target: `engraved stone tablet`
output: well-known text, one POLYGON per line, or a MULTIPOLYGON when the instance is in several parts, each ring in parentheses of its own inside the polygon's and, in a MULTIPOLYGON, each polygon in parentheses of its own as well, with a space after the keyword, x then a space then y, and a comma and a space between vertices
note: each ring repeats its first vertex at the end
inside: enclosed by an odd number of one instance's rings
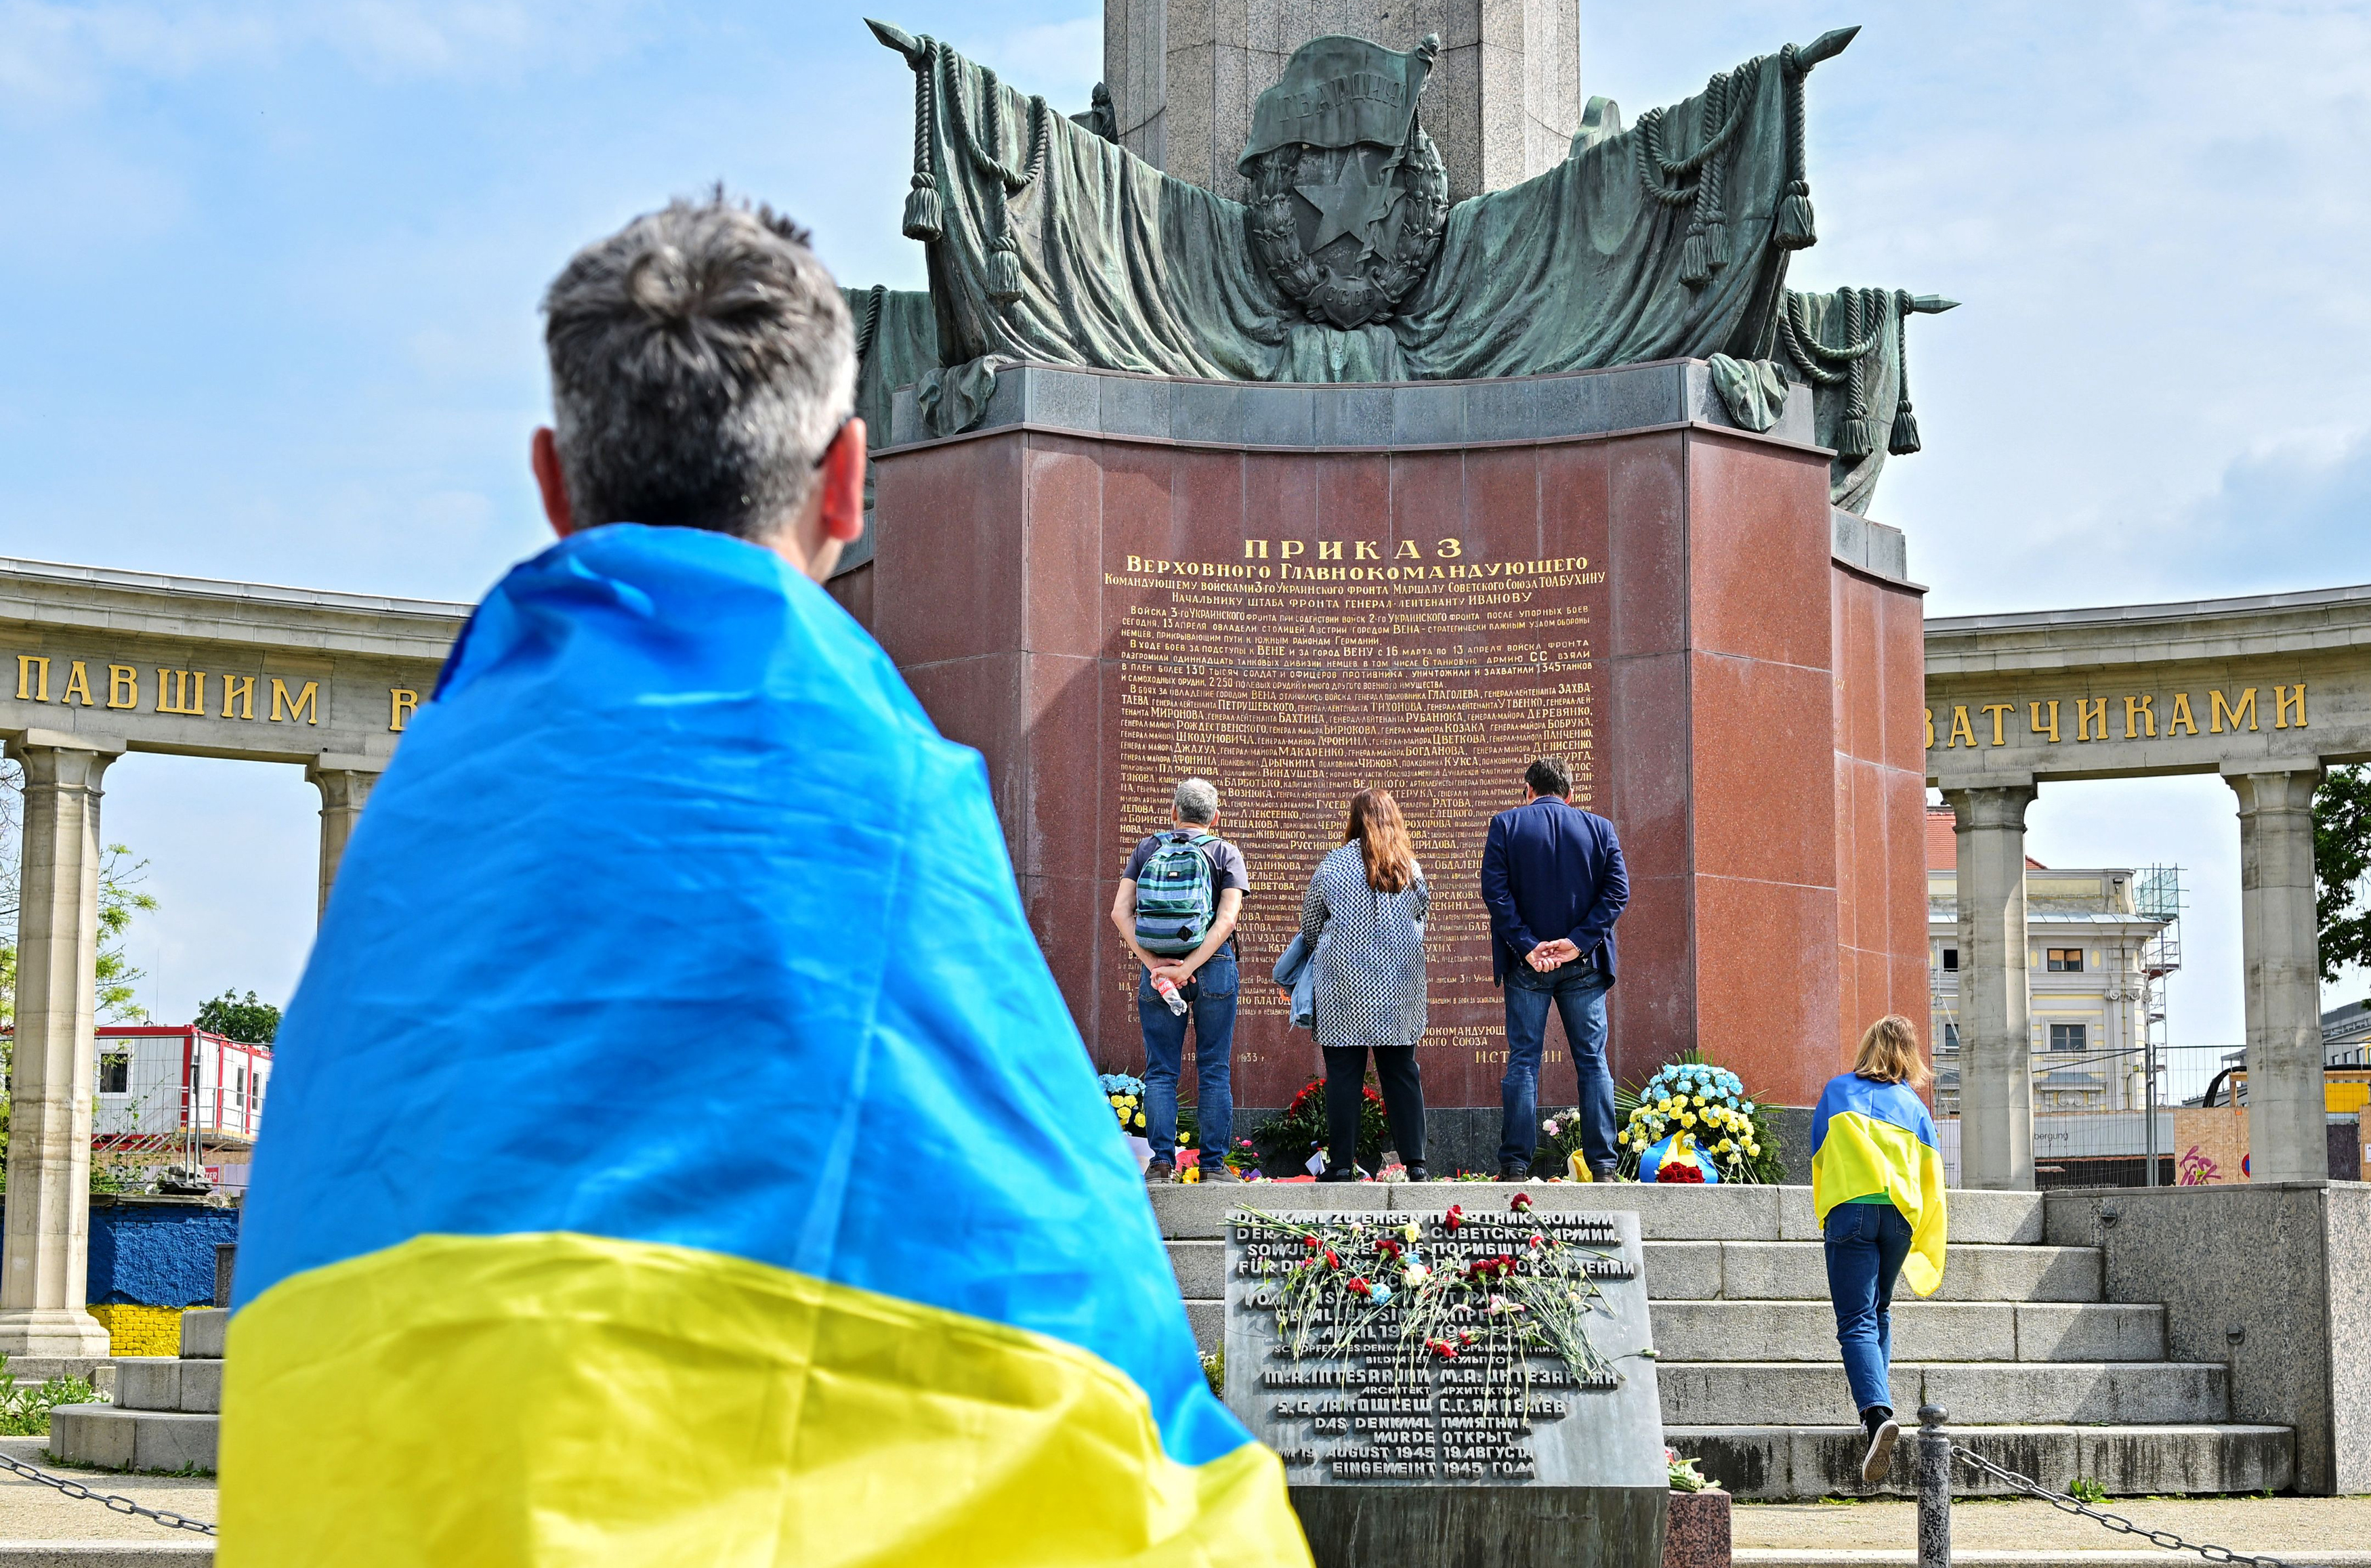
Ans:
POLYGON ((1229 1215, 1226 1259, 1225 1401, 1285 1462, 1291 1485, 1501 1486, 1652 1489, 1658 1508, 1667 1480, 1651 1343, 1637 1216, 1634 1213, 1481 1213, 1452 1225, 1444 1215, 1368 1211, 1275 1214, 1237 1208, 1229 1215))

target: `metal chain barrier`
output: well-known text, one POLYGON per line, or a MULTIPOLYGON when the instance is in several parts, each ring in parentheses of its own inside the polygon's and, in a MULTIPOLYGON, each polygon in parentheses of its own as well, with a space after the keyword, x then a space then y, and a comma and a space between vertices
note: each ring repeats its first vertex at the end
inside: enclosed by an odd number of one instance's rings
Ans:
POLYGON ((99 1502, 111 1512, 145 1517, 168 1528, 214 1537, 218 1532, 214 1524, 189 1518, 173 1512, 150 1508, 118 1494, 97 1493, 78 1482, 49 1473, 0 1452, 0 1470, 52 1488, 68 1497, 99 1502))
POLYGON ((2121 1516, 2047 1488, 1949 1438, 1942 1426, 1949 1413, 1940 1407, 1926 1406, 1920 1409, 1917 1485, 1920 1568, 1947 1568, 1949 1563, 1949 1458, 1956 1458, 2023 1495, 2043 1501, 2060 1511, 2089 1518, 2115 1533, 2136 1536, 2166 1551, 2196 1552, 2208 1562, 2242 1564, 2253 1568, 2297 1568, 2278 1558, 2236 1552, 2217 1545, 2190 1542, 2168 1530, 2145 1528, 2121 1516))

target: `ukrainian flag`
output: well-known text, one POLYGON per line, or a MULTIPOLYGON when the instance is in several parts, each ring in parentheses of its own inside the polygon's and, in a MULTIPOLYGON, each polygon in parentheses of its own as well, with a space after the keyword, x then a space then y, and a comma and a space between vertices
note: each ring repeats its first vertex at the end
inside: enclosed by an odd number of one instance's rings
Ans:
POLYGON ((411 1565, 1307 1564, 1278 1463, 1210 1395, 1140 1182, 1025 920, 978 755, 941 740, 882 651, 821 591, 768 551, 715 533, 615 525, 579 535, 515 570, 480 607, 362 819, 280 1042, 282 1067, 240 1247, 222 1439, 222 1563, 411 1565))
POLYGON ((1939 1286, 1946 1261, 1947 1225, 1944 1170, 1932 1118, 1917 1094, 1906 1085, 1870 1080, 1847 1072, 1828 1081, 1813 1113, 1811 1169, 1815 1221, 1822 1227, 1833 1207, 1863 1196, 1880 1194, 1891 1201, 1912 1226, 1912 1248, 1903 1265, 1903 1276, 1919 1297, 1932 1296, 1939 1286))

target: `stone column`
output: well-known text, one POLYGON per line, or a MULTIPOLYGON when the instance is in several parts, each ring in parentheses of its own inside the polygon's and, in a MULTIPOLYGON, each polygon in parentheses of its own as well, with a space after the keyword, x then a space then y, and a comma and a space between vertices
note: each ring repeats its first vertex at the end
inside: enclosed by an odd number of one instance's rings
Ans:
POLYGON ((19 915, 5 1236, 0 1241, 0 1352, 16 1357, 106 1355, 109 1333, 86 1312, 89 1165, 95 1073, 94 1020, 100 840, 100 778, 122 744, 33 730, 7 745, 24 769, 19 915))
POLYGON ((358 766, 364 759, 334 757, 326 754, 306 768, 307 778, 316 785, 322 797, 317 917, 325 913, 332 886, 347 844, 382 765, 358 766))
POLYGON ((2031 783, 1945 790, 1955 815, 1958 857, 1957 891, 1960 936, 1959 986, 1960 1039, 1960 1183, 1966 1188, 2028 1191, 2034 1188, 2030 1009, 2025 873, 2025 813, 2037 793, 2031 783))
POLYGON ((2313 849, 2313 796, 2321 774, 2319 767, 2226 775, 2238 797, 2242 843, 2241 893, 2250 1176, 2256 1182, 2328 1180, 2324 1058, 2319 1028, 2318 939, 2313 849))

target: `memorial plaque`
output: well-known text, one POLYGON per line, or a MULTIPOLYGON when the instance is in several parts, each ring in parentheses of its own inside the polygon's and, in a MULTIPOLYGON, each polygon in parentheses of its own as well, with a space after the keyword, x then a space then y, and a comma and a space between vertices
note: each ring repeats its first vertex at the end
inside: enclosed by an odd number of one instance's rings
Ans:
POLYGON ((1371 1211, 1264 1215, 1249 1209, 1230 1213, 1226 1259, 1226 1395, 1228 1406, 1283 1458, 1292 1485, 1500 1486, 1665 1490, 1667 1482, 1654 1363, 1636 1213, 1484 1214, 1468 1218, 1371 1211))
MULTIPOLYGON (((1255 884, 1238 928, 1249 953, 1278 953, 1298 928, 1302 890, 1317 860, 1340 839, 1349 796, 1371 784, 1391 789, 1406 817, 1433 894, 1426 943, 1430 1023, 1419 1051, 1428 1092, 1440 1103, 1495 1103, 1504 1058, 1503 1002, 1493 986, 1487 916, 1478 893, 1479 858, 1490 817, 1522 801, 1521 773, 1536 756, 1561 756, 1572 773, 1575 803, 1602 810, 1595 754, 1600 634, 1610 588, 1601 559, 1602 518, 1569 531, 1569 553, 1542 555, 1533 517, 1457 517, 1438 538, 1252 538, 1197 559, 1151 555, 1125 526, 1107 533, 1104 610, 1117 656, 1117 771, 1111 836, 1131 843, 1179 778, 1201 773, 1220 783, 1222 833, 1244 851, 1255 884)), ((1270 986, 1244 986, 1236 1060, 1238 1101, 1279 1103, 1301 1083, 1303 1053, 1282 1050, 1287 1010, 1270 986), (1290 1063, 1282 1073, 1264 1070, 1272 1053, 1290 1063)), ((1132 996, 1136 967, 1122 952, 1114 983, 1132 996)), ((1564 1061, 1561 1037, 1551 1037, 1549 1066, 1564 1061)))

